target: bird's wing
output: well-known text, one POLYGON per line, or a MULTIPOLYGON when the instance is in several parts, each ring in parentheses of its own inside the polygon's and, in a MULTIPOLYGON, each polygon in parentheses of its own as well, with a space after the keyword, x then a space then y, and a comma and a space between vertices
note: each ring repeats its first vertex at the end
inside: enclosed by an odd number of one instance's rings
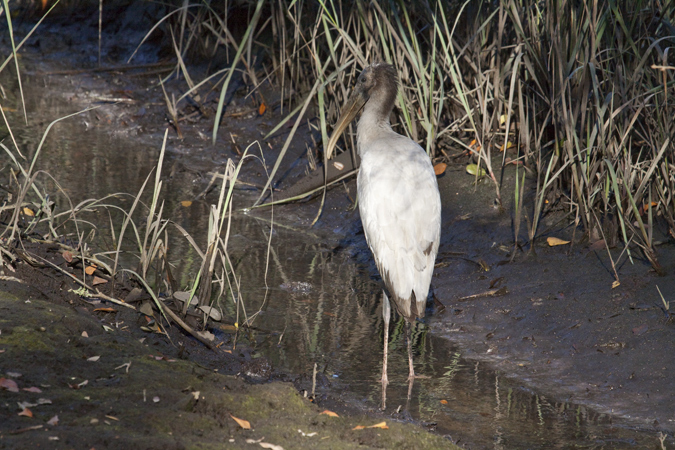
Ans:
POLYGON ((440 199, 435 175, 428 157, 420 147, 408 138, 396 135, 390 142, 381 143, 365 152, 361 164, 358 181, 359 207, 365 234, 379 270, 400 314, 408 318, 424 316, 424 309, 440 237, 440 199), (415 306, 411 301, 414 292, 415 306))

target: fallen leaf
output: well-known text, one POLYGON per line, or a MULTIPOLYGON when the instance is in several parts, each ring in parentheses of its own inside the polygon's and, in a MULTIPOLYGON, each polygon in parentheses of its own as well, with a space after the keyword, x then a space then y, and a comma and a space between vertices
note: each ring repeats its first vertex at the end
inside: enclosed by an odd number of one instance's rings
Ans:
POLYGON ((503 152, 506 147, 507 150, 514 147, 515 145, 511 142, 509 140, 505 146, 503 145, 501 146, 500 151, 503 152))
POLYGON ((641 335, 645 333, 648 329, 648 325, 646 324, 644 324, 639 327, 637 327, 632 329, 633 334, 637 335, 641 335))
POLYGON ((246 421, 248 420, 240 419, 230 414, 231 418, 237 422, 239 426, 243 429, 251 429, 251 427, 250 422, 246 421))
POLYGON ((88 333, 85 331, 84 330, 81 334, 82 337, 87 338, 89 337, 88 333))
POLYGON ((160 398, 158 396, 154 396, 153 398, 153 402, 156 403, 160 402, 160 398))
POLYGON ((446 405, 448 404, 448 401, 444 399, 443 399, 439 401, 441 402, 439 403, 446 405))
POLYGON ((265 442, 260 442, 259 444, 262 448, 274 450, 284 450, 284 448, 280 446, 273 444, 265 442))
POLYGON ((570 241, 563 240, 559 238, 555 237, 547 237, 547 242, 550 247, 568 244, 570 241))
POLYGON ((478 165, 474 164, 470 164, 466 166, 466 172, 470 174, 476 176, 474 175, 478 174, 478 177, 483 177, 486 175, 486 171, 482 168, 479 168, 478 165))
POLYGON ((29 392, 36 393, 42 393, 42 391, 40 388, 36 387, 30 387, 28 388, 23 388, 22 390, 29 392))
POLYGON ((333 165, 337 170, 342 171, 344 168, 344 164, 341 163, 337 161, 336 161, 332 163, 334 164, 333 165))
POLYGON ((88 275, 93 275, 93 274, 96 270, 97 266, 93 264, 91 265, 86 267, 85 269, 85 273, 88 275))
POLYGON ((87 358, 87 361, 94 362, 98 361, 100 358, 100 356, 98 355, 96 356, 94 356, 87 358))
POLYGON ((447 164, 443 163, 439 163, 434 166, 434 171, 436 176, 438 176, 442 175, 445 171, 447 167, 447 164))
POLYGON ((116 421, 119 421, 120 419, 114 416, 110 415, 105 415, 106 418, 116 421))
POLYGON ((24 416, 32 418, 33 417, 33 413, 32 412, 29 408, 26 407, 22 409, 23 410, 19 413, 17 414, 20 416, 24 416))
POLYGON ((96 276, 95 275, 92 282, 92 286, 98 285, 100 284, 104 284, 108 282, 107 280, 96 276))
POLYGON ((97 312, 116 312, 116 310, 114 308, 110 307, 106 307, 102 308, 95 308, 94 311, 97 312))
POLYGON ((617 280, 615 280, 612 284, 612 289, 616 288, 616 287, 620 286, 620 282, 617 280))
POLYGON ((386 423, 384 421, 377 424, 369 426, 358 425, 351 430, 359 430, 367 428, 374 428, 387 429, 389 428, 386 423))
POLYGON ((259 115, 263 115, 265 113, 266 109, 266 104, 263 102, 261 102, 261 103, 258 110, 259 115))
POLYGON ((596 251, 605 248, 605 240, 603 239, 601 239, 594 242, 588 247, 589 251, 596 251))
POLYGON ((30 208, 26 207, 23 208, 23 213, 27 216, 33 217, 35 214, 30 208))
POLYGON ((190 207, 192 205, 192 201, 186 200, 185 201, 181 201, 181 205, 184 207, 190 207))
POLYGON ((59 420, 58 415, 55 415, 46 423, 51 426, 55 426, 58 425, 59 420))
POLYGON ((332 417, 339 417, 338 414, 329 410, 325 410, 319 414, 324 414, 329 416, 332 417))
POLYGON ((16 382, 10 379, 2 378, 0 378, 0 388, 6 389, 7 390, 11 392, 19 392, 19 390, 18 386, 16 382))
POLYGON ((63 251, 62 253, 62 257, 69 263, 71 263, 73 260, 73 256, 71 252, 69 251, 63 251))

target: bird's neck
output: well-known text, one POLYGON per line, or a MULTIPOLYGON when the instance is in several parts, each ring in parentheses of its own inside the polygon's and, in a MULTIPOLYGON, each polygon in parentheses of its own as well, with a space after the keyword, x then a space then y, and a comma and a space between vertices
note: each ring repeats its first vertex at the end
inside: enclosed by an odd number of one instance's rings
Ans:
POLYGON ((389 117, 390 113, 384 114, 379 108, 369 107, 370 105, 366 104, 357 127, 357 147, 359 156, 363 157, 370 147, 371 142, 380 138, 385 134, 392 132, 389 117))

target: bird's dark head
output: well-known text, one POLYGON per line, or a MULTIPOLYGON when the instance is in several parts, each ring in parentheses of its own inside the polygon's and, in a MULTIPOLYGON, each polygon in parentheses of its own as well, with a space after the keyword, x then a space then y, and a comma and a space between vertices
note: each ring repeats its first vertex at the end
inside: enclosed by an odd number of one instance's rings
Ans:
POLYGON ((359 95, 365 99, 364 104, 369 101, 380 110, 381 114, 388 116, 393 108, 398 90, 398 77, 395 69, 393 65, 384 63, 376 63, 365 68, 358 78, 353 95, 359 95))
POLYGON ((324 150, 329 156, 342 133, 363 107, 367 104, 367 108, 373 108, 373 112, 383 120, 387 120, 393 108, 398 90, 398 77, 394 65, 383 63, 375 63, 365 68, 359 76, 351 96, 342 110, 331 137, 324 150))

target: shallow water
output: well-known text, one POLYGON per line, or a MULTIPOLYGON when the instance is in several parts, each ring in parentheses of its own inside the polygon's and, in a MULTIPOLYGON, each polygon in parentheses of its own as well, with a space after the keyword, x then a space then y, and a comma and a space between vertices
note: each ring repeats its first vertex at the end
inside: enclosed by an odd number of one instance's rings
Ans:
MULTIPOLYGON (((273 226, 268 219, 238 214, 233 218, 230 247, 245 309, 236 308, 230 297, 222 298, 226 323, 242 323, 257 313, 249 337, 259 354, 268 358, 278 372, 311 374, 315 363, 322 375, 316 396, 339 398, 367 411, 379 408, 381 392, 380 378, 382 347, 381 290, 362 235, 350 237, 336 236, 332 242, 322 241, 312 230, 298 224, 293 216, 277 212, 273 226)), ((638 429, 612 417, 523 388, 517 382, 491 370, 485 363, 464 360, 452 343, 431 334, 423 323, 414 332, 416 373, 429 378, 415 380, 411 399, 407 403, 407 358, 402 321, 396 321, 390 332, 388 414, 403 405, 415 420, 469 448, 659 448, 657 435, 650 431, 638 429)), ((37 164, 57 180, 74 204, 88 198, 99 198, 114 192, 126 192, 134 196, 156 163, 162 140, 155 134, 153 145, 91 121, 105 116, 102 112, 79 116, 54 126, 37 164)), ((207 224, 208 203, 216 200, 213 194, 187 208, 180 205, 181 200, 191 199, 204 188, 209 178, 203 173, 206 167, 222 167, 227 157, 217 152, 184 153, 173 150, 170 143, 164 172, 165 217, 171 217, 202 243, 207 224)), ((181 287, 188 287, 197 270, 197 256, 184 239, 177 238, 169 243, 174 272, 181 287)), ((31 101, 31 111, 40 111, 40 116, 56 118, 74 109, 63 94, 55 97, 39 96, 31 101)), ((42 131, 50 121, 46 119, 33 128, 13 127, 14 131, 29 159, 35 151, 42 131)), ((107 214, 94 215, 101 236, 109 235, 107 214)), ((248 206, 256 193, 240 191, 237 205, 248 206)), ((68 200, 56 195, 57 210, 68 209, 68 200)), ((121 200, 121 206, 132 204, 130 197, 121 200)), ((48 192, 55 187, 44 177, 48 192)), ((113 223, 120 217, 112 213, 113 223)))

